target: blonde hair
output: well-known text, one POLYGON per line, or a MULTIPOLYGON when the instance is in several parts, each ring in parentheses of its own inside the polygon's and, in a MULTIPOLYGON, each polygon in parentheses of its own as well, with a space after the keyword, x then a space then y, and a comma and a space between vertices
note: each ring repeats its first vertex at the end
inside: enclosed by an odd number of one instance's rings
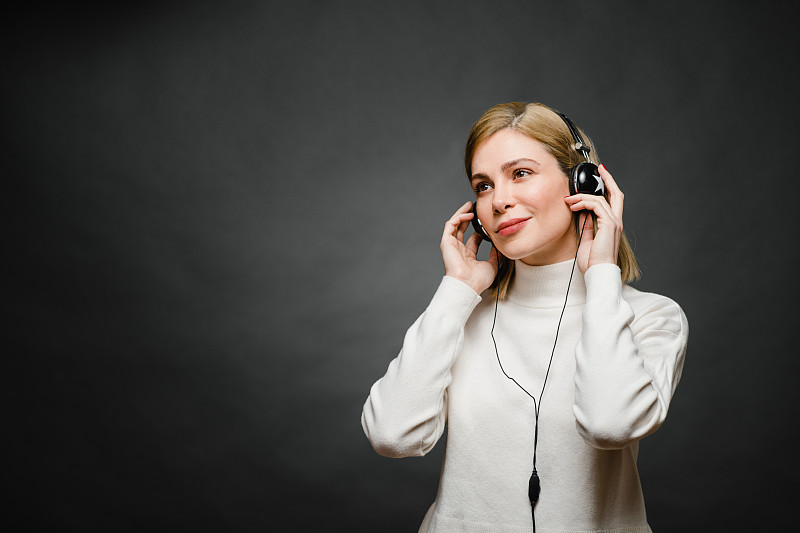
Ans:
MULTIPOLYGON (((518 131, 542 143, 556 159, 563 173, 568 177, 572 167, 584 161, 584 156, 574 148, 575 141, 564 120, 550 108, 542 104, 536 103, 511 102, 497 105, 489 109, 476 121, 469 135, 465 149, 465 166, 467 177, 471 179, 473 158, 478 147, 496 132, 508 128, 518 131)), ((633 251, 624 233, 621 237, 617 258, 617 264, 621 270, 622 282, 630 282, 640 278, 640 271, 633 251)), ((499 259, 498 272, 490 288, 499 291, 499 298, 505 298, 514 277, 514 262, 498 253, 499 259)), ((592 141, 583 131, 578 129, 584 141, 591 149, 592 159, 595 164, 600 165, 599 157, 592 141)), ((579 232, 579 216, 577 212, 573 216, 576 239, 579 232)))

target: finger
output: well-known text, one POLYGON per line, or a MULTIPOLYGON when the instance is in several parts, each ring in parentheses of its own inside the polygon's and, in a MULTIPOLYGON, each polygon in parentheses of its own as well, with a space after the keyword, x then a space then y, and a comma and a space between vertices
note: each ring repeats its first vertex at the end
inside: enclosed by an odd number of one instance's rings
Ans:
POLYGON ((445 227, 445 233, 455 235, 458 230, 460 226, 464 225, 464 229, 466 229, 466 225, 474 216, 471 211, 464 213, 456 213, 446 222, 445 227))
POLYGON ((622 222, 615 216, 607 202, 596 197, 593 198, 581 201, 571 205, 570 208, 574 211, 586 210, 592 213, 596 216, 596 220, 593 218, 587 226, 595 225, 598 232, 605 226, 615 232, 622 231, 622 222))
POLYGON ((622 219, 623 208, 624 204, 624 195, 611 174, 602 163, 599 168, 601 176, 609 193, 609 202, 612 210, 618 219, 622 219))
POLYGON ((478 249, 480 245, 482 239, 480 235, 474 232, 467 241, 466 244, 466 248, 472 256, 477 256, 478 249))
POLYGON ((581 236, 582 241, 593 240, 594 236, 593 228, 594 222, 590 212, 589 211, 585 211, 579 215, 579 235, 583 234, 581 236))
POLYGON ((454 216, 460 214, 471 212, 472 206, 472 201, 468 201, 460 207, 454 214, 454 216))
POLYGON ((588 194, 578 194, 565 197, 565 201, 572 211, 579 211, 585 209, 593 211, 599 216, 607 216, 611 215, 612 211, 605 197, 588 194))
POLYGON ((466 212, 457 212, 447 221, 456 225, 457 225, 463 222, 463 221, 473 219, 474 215, 471 210, 466 212))
POLYGON ((457 227, 456 234, 456 239, 463 243, 464 234, 466 230, 469 225, 469 219, 461 221, 457 227))
POLYGON ((493 268, 496 274, 499 268, 499 257, 497 249, 496 249, 493 244, 490 251, 490 255, 488 261, 493 268))

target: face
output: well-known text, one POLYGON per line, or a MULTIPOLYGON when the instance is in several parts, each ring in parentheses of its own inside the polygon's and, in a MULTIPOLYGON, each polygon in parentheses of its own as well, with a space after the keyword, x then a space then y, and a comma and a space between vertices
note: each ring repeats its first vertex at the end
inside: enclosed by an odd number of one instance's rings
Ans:
POLYGON ((573 215, 563 198, 569 194, 567 177, 561 170, 556 159, 541 142, 509 128, 498 131, 477 147, 472 162, 472 186, 475 191, 478 217, 499 251, 509 259, 520 259, 529 265, 546 265, 568 260, 575 255, 576 239, 572 224, 573 215))

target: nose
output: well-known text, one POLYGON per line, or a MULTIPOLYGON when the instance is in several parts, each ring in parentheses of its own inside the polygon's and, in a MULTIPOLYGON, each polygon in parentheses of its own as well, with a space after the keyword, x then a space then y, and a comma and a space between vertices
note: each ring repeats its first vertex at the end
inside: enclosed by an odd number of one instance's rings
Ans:
POLYGON ((494 212, 499 214, 504 212, 515 204, 515 200, 510 185, 503 183, 499 183, 495 185, 493 197, 492 198, 492 207, 494 212))

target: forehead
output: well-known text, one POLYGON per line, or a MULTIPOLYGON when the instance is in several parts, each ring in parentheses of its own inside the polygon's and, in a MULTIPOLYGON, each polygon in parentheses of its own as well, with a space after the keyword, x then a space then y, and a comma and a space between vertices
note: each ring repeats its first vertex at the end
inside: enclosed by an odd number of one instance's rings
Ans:
POLYGON ((479 145, 475 151, 472 161, 472 173, 483 173, 497 170, 504 163, 522 158, 531 159, 543 165, 557 164, 555 157, 549 152, 543 143, 513 129, 507 128, 495 133, 479 145))

